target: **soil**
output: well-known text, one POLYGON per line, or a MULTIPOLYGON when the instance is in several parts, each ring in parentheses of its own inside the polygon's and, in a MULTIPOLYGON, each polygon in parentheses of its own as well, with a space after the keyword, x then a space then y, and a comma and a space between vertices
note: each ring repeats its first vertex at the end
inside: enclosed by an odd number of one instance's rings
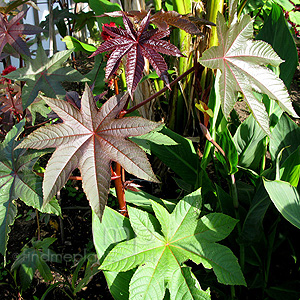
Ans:
MULTIPOLYGON (((85 255, 91 253, 95 253, 92 240, 92 222, 90 206, 84 194, 81 189, 81 183, 78 181, 74 181, 68 183, 66 188, 62 189, 61 196, 62 219, 56 216, 51 216, 50 220, 46 223, 41 214, 39 219, 40 227, 40 234, 41 238, 48 237, 53 237, 57 239, 51 248, 62 258, 62 263, 49 263, 50 268, 54 279, 50 282, 46 282, 40 275, 38 271, 36 271, 33 281, 29 289, 22 293, 22 298, 15 294, 17 291, 10 276, 6 276, 5 281, 13 286, 9 287, 1 287, 0 292, 0 299, 23 299, 27 300, 32 299, 32 295, 40 299, 48 287, 58 282, 64 282, 65 284, 60 284, 47 295, 46 299, 82 299, 113 299, 108 289, 103 273, 101 271, 93 277, 89 284, 85 287, 76 295, 72 295, 72 291, 66 287, 66 282, 72 283, 73 273, 79 260, 85 255), (73 197, 76 191, 76 198, 73 197)), ((7 260, 9 269, 24 245, 27 243, 31 246, 30 241, 33 237, 37 238, 38 232, 38 227, 35 212, 21 201, 17 201, 18 216, 11 230, 8 245, 7 260), (28 220, 32 215, 32 219, 28 220)), ((79 280, 83 278, 85 269, 85 263, 79 274, 79 280)))
MULTIPOLYGON (((48 223, 40 219, 40 233, 41 237, 55 237, 57 239, 52 248, 56 253, 61 254, 64 259, 59 263, 51 263, 49 264, 54 280, 51 282, 45 282, 37 270, 36 272, 33 281, 29 289, 24 292, 20 296, 11 276, 3 274, 3 269, 0 268, 0 282, 4 282, 8 284, 0 287, 0 299, 5 299, 9 300, 20 299, 31 300, 34 296, 40 299, 47 288, 56 283, 61 282, 72 282, 72 274, 76 268, 76 264, 80 258, 87 253, 94 252, 92 237, 92 228, 91 211, 88 203, 82 191, 80 181, 74 181, 61 191, 62 219, 52 215, 48 223)), ((35 212, 21 201, 15 201, 18 208, 18 215, 11 229, 8 245, 7 260, 7 268, 9 269, 24 245, 29 242, 33 237, 37 238, 38 232, 37 220, 35 216, 35 212)), ((91 280, 88 285, 81 290, 78 294, 74 295, 64 284, 60 284, 49 293, 46 299, 58 299, 62 300, 67 299, 113 299, 108 289, 103 273, 99 272, 91 280)), ((298 68, 293 81, 290 94, 296 106, 300 106, 300 99, 299 95, 300 83, 300 70, 298 68)), ((240 120, 243 120, 250 114, 244 102, 237 102, 236 107, 240 120)), ((87 69, 84 62, 78 65, 81 72, 86 73, 87 69)), ((84 265, 79 274, 79 279, 84 276, 84 265)), ((18 283, 21 281, 17 278, 18 283)))

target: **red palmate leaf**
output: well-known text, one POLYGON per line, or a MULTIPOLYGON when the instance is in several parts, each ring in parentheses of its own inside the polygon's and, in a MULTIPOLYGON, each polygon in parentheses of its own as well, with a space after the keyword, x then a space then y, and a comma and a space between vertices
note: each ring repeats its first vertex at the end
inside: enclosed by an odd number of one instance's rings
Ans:
POLYGON ((31 35, 39 33, 43 31, 43 29, 39 27, 33 25, 27 24, 19 24, 20 20, 24 18, 26 14, 28 9, 24 11, 22 11, 15 16, 9 21, 7 20, 7 16, 0 13, 0 55, 3 49, 3 48, 7 43, 11 45, 19 54, 24 54, 30 57, 30 52, 26 42, 22 39, 21 35, 31 35))
POLYGON ((126 29, 104 26, 106 34, 107 34, 112 38, 102 43, 98 48, 91 56, 91 57, 103 52, 112 51, 107 63, 105 76, 107 80, 114 75, 120 64, 123 57, 127 54, 126 69, 125 67, 127 85, 128 91, 131 97, 143 75, 143 71, 145 63, 143 58, 147 58, 157 73, 166 84, 168 87, 169 83, 167 73, 168 67, 163 58, 158 52, 169 55, 178 56, 178 57, 183 56, 179 49, 168 42, 160 39, 170 34, 170 30, 162 31, 157 29, 147 30, 150 22, 150 12, 145 16, 141 22, 138 30, 136 30, 131 22, 124 12, 120 12, 122 15, 125 28, 126 29))
POLYGON ((132 174, 143 179, 158 182, 153 172, 145 153, 134 143, 126 137, 142 135, 162 125, 139 117, 129 117, 116 119, 128 100, 128 94, 111 97, 98 111, 91 91, 87 85, 82 97, 80 110, 71 104, 63 100, 42 97, 45 101, 58 115, 64 122, 60 124, 47 125, 38 129, 28 136, 18 147, 27 147, 36 149, 57 148, 48 163, 46 170, 43 184, 44 200, 44 205, 63 187, 74 169, 78 167, 81 171, 83 187, 91 206, 97 215, 101 218, 104 210, 108 195, 111 178, 111 161, 115 161, 132 174))

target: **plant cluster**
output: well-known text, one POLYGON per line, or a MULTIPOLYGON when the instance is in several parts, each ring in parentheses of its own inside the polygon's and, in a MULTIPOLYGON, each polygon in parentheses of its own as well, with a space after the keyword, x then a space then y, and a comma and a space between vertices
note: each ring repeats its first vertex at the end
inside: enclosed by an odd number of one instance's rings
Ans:
POLYGON ((90 11, 72 12, 63 5, 38 26, 22 23, 28 9, 19 11, 23 4, 35 5, 30 1, 18 0, 0 8, 0 52, 4 67, 0 83, 1 100, 0 113, 0 252, 3 258, 0 271, 0 281, 9 276, 1 285, 15 290, 19 298, 29 289, 37 271, 45 282, 51 282, 43 292, 43 300, 59 286, 68 298, 74 299, 96 274, 103 272, 113 299, 282 299, 298 299, 300 294, 297 237, 300 226, 300 129, 298 124, 299 104, 291 102, 289 89, 298 64, 298 56, 293 34, 297 21, 289 20, 293 27, 289 27, 286 17, 291 17, 298 7, 294 2, 292 8, 283 1, 265 1, 261 4, 251 1, 206 1, 203 7, 188 0, 153 1, 156 10, 123 11, 119 5, 106 0, 88 0, 90 11), (94 248, 75 263, 71 281, 61 272, 62 279, 54 281, 53 273, 62 262, 60 254, 52 250, 59 241, 53 236, 41 237, 41 222, 49 223, 57 232, 61 225, 65 200, 60 191, 65 187, 71 191, 67 196, 82 199, 82 194, 68 184, 72 181, 80 181, 87 200, 94 248), (1 271, 8 263, 10 231, 17 216, 17 202, 36 209, 37 235, 24 246, 9 270, 1 271), (67 49, 48 56, 41 41, 33 51, 26 35, 45 35, 53 46, 52 23, 55 23, 67 49), (274 262, 287 244, 295 263, 284 266, 288 275, 285 281, 278 281, 274 262), (83 74, 71 64, 79 53, 93 63, 93 68, 83 74), (94 45, 77 40, 74 34, 86 27, 94 45), (236 110, 237 103, 245 106, 248 114, 243 122, 236 110), (11 65, 11 54, 19 58, 19 68, 11 65), (78 90, 70 91, 68 82, 78 90))

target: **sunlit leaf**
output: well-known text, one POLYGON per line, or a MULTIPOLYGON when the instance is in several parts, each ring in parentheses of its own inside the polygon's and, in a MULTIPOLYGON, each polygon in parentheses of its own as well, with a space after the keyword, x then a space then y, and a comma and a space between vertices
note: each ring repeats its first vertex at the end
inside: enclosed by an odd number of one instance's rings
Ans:
POLYGON ((238 92, 242 93, 246 102, 249 107, 251 112, 256 120, 267 134, 270 134, 269 127, 269 119, 264 104, 257 99, 252 92, 256 91, 268 95, 270 99, 277 101, 281 108, 293 116, 298 117, 292 106, 291 101, 284 83, 266 66, 269 64, 276 67, 283 62, 270 45, 262 41, 253 41, 253 22, 249 15, 244 15, 240 21, 237 20, 236 13, 236 1, 231 7, 229 27, 227 25, 223 15, 219 13, 217 19, 217 28, 218 32, 219 46, 212 47, 204 52, 200 59, 200 63, 207 67, 215 69, 220 69, 222 73, 219 83, 219 87, 222 101, 221 105, 224 115, 228 117, 234 105, 237 100, 238 92))
POLYGON ((13 150, 21 142, 16 140, 23 130, 24 120, 14 126, 6 136, 5 140, 0 145, 0 253, 5 255, 10 227, 13 223, 18 209, 13 201, 19 198, 26 203, 26 204, 46 213, 53 213, 59 215, 60 211, 56 207, 55 202, 52 201, 43 207, 42 184, 42 179, 33 173, 32 168, 40 156, 48 151, 28 151, 24 149, 13 150))
POLYGON ((168 73, 168 68, 164 59, 158 52, 169 55, 178 56, 178 57, 183 56, 179 50, 175 46, 168 42, 161 39, 169 35, 170 30, 160 31, 156 29, 147 30, 150 22, 150 11, 141 22, 138 30, 134 29, 133 25, 125 13, 121 12, 123 20, 126 29, 104 26, 104 30, 111 38, 101 44, 98 48, 92 55, 93 56, 103 52, 112 51, 107 62, 105 77, 107 79, 113 76, 119 67, 122 59, 125 55, 127 56, 125 72, 128 92, 132 97, 132 95, 143 76, 143 72, 145 64, 144 58, 148 59, 159 77, 169 86, 168 73))
POLYGON ((152 201, 152 205, 156 218, 144 211, 128 207, 131 226, 136 234, 135 238, 117 244, 105 258, 101 266, 103 270, 122 272, 138 267, 131 280, 129 289, 130 295, 129 299, 137 299, 137 295, 143 299, 163 299, 167 286, 170 292, 170 299, 210 299, 209 291, 203 291, 189 268, 183 264, 189 259, 198 264, 202 263, 205 268, 213 269, 220 283, 235 285, 245 285, 245 281, 235 256, 227 247, 216 243, 228 236, 237 222, 230 217, 222 214, 216 213, 209 214, 199 219, 201 200, 200 189, 180 200, 171 214, 157 202, 152 201))
POLYGON ((53 97, 64 97, 66 93, 65 89, 62 87, 61 82, 66 81, 72 82, 75 81, 81 81, 84 77, 76 70, 70 67, 63 67, 62 65, 69 57, 72 51, 72 50, 59 51, 50 58, 47 57, 45 52, 41 45, 37 49, 36 59, 28 59, 26 62, 26 66, 8 74, 4 77, 15 80, 23 81, 27 82, 22 91, 22 101, 24 110, 33 102, 37 96, 39 91, 42 91, 46 96, 53 97))
POLYGON ((116 119, 128 100, 128 94, 113 96, 98 110, 95 103, 94 98, 87 84, 82 98, 80 110, 66 101, 42 97, 45 101, 63 121, 63 123, 54 125, 47 125, 36 130, 25 139, 19 147, 27 147, 36 149, 57 148, 49 161, 46 170, 43 184, 44 200, 44 205, 63 187, 74 169, 79 168, 81 172, 83 187, 92 208, 97 215, 101 219, 106 203, 109 191, 111 176, 111 161, 116 161, 130 173, 143 179, 158 182, 152 170, 145 153, 135 144, 127 139, 130 136, 136 136, 145 134, 161 125, 139 117, 132 117, 116 119))
POLYGON ((31 35, 43 32, 42 28, 33 25, 27 24, 20 24, 20 21, 26 16, 27 10, 24 11, 22 11, 16 15, 9 21, 7 19, 7 15, 0 13, 0 55, 3 49, 3 48, 7 43, 11 45, 19 54, 24 54, 30 56, 29 48, 26 43, 21 36, 24 35, 31 35))

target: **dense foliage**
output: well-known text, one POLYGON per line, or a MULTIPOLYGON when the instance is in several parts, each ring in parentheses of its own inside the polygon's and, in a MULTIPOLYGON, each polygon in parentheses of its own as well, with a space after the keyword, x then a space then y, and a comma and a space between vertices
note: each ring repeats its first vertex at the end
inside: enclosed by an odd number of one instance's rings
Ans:
MULTIPOLYGON (((298 231, 300 227, 300 131, 298 121, 299 103, 290 101, 289 89, 298 64, 296 42, 299 31, 298 3, 287 1, 219 1, 218 5, 212 0, 193 2, 189 0, 149 1, 150 9, 124 11, 120 5, 106 0, 88 0, 89 11, 72 12, 63 5, 56 8, 39 26, 22 23, 28 8, 23 10, 24 4, 38 8, 32 1, 18 0, 0 8, 0 50, 4 68, 0 83, 0 252, 3 258, 0 267, 0 285, 4 287, 3 297, 28 298, 37 277, 45 283, 42 288, 38 286, 34 299, 50 297, 57 289, 69 299, 84 299, 83 291, 92 279, 103 273, 112 297, 116 299, 299 299, 300 292, 298 231), (78 211, 71 217, 81 216, 81 209, 87 211, 89 224, 84 238, 93 241, 88 252, 72 262, 74 268, 67 267, 64 244, 65 210, 78 211), (15 219, 29 220, 22 212, 25 205, 35 210, 37 230, 17 253, 10 245, 15 219), (53 23, 55 24, 68 50, 58 51, 54 49, 53 23), (76 31, 89 30, 89 43, 76 38, 76 31), (91 67, 83 70, 75 63, 82 60, 89 62, 91 67), (53 235, 43 232, 48 225, 56 229, 53 235), (18 69, 11 64, 13 55, 19 61, 18 69), (247 111, 245 118, 237 108, 237 103, 247 111), (29 42, 26 35, 40 35, 29 42), (287 277, 278 279, 278 269, 287 277), (72 206, 64 206, 74 198, 72 206)), ((84 248, 84 242, 74 234, 74 238, 84 248)), ((129 2, 124 0, 121 5, 128 8, 129 2)))

